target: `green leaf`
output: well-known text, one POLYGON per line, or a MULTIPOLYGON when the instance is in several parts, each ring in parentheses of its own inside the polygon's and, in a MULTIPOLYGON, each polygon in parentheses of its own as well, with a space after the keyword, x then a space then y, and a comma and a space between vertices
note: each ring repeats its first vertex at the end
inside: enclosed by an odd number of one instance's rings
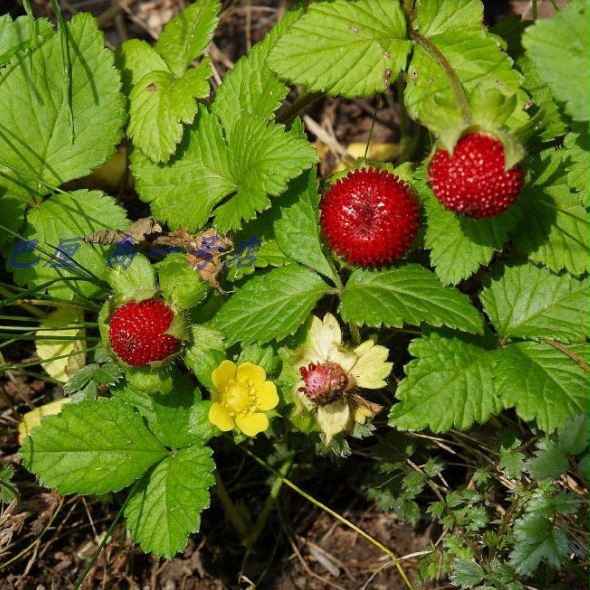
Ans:
POLYGON ((292 259, 313 269, 332 279, 334 274, 327 261, 322 250, 320 237, 318 205, 319 204, 318 185, 315 172, 303 175, 291 183, 287 192, 281 197, 276 214, 277 218, 274 224, 274 229, 277 242, 281 250, 292 259))
POLYGON ((193 123, 186 131, 175 157, 166 164, 155 164, 138 150, 134 150, 131 155, 131 167, 136 180, 136 187, 141 199, 150 203, 152 214, 157 218, 168 223, 172 229, 182 225, 192 232, 204 225, 211 213, 213 206, 226 196, 237 189, 237 185, 229 169, 228 148, 218 119, 201 106, 193 123))
POLYGON ((353 98, 385 91, 404 67, 411 44, 406 38, 406 19, 400 3, 386 0, 335 0, 331 2, 317 2, 311 5, 306 13, 279 40, 268 59, 269 66, 282 77, 311 90, 353 98))
POLYGON ((401 401, 392 407, 389 417, 389 425, 402 430, 419 430, 428 427, 434 432, 445 432, 452 428, 467 429, 475 423, 483 423, 502 410, 502 404, 496 392, 493 378, 496 365, 497 350, 491 338, 473 337, 446 331, 426 331, 422 337, 411 342, 409 351, 416 358, 405 367, 406 377, 399 383, 395 396, 401 401))
MULTIPOLYGON (((498 393, 507 407, 514 406, 519 416, 525 420, 535 420, 540 428, 546 432, 551 432, 562 426, 569 417, 578 414, 588 414, 588 392, 587 373, 563 352, 546 343, 528 342, 519 342, 508 346, 501 351, 495 373, 495 380, 498 393)), ((588 358, 587 345, 569 345, 569 350, 580 358, 588 358)))
POLYGON ((71 87, 67 89, 63 69, 64 59, 61 35, 57 32, 44 40, 23 60, 16 54, 3 72, 0 88, 0 110, 2 117, 0 124, 0 183, 18 194, 27 196, 31 193, 46 194, 54 187, 87 174, 113 153, 120 138, 124 117, 124 102, 120 90, 119 74, 113 65, 113 54, 105 48, 103 34, 98 30, 95 19, 90 14, 76 14, 67 25, 68 53, 71 65, 70 71, 71 87), (71 106, 73 129, 67 122, 71 106))
MULTIPOLYGON (((150 394, 136 389, 126 384, 113 390, 113 396, 133 406, 146 420, 150 430, 166 447, 178 449, 205 442, 201 428, 198 432, 193 431, 194 415, 199 412, 198 405, 205 404, 209 410, 209 402, 202 401, 200 392, 191 382, 189 378, 179 375, 174 381, 173 390, 167 394, 150 394)), ((208 437, 216 434, 216 430, 212 427, 208 437)))
POLYGON ((579 132, 573 133, 569 133, 564 140, 564 146, 567 150, 564 157, 567 173, 567 180, 571 189, 577 192, 580 204, 585 207, 589 207, 590 181, 589 151, 590 143, 588 131, 580 130, 579 132))
POLYGON ((194 446, 180 450, 157 465, 153 471, 145 475, 130 497, 124 513, 134 541, 139 543, 143 551, 171 558, 178 552, 183 550, 190 534, 198 531, 200 527, 200 513, 210 505, 209 487, 214 483, 213 472, 215 468, 209 447, 194 446))
POLYGON ((31 19, 27 16, 21 16, 13 21, 10 14, 3 14, 0 18, 0 66, 2 66, 10 60, 15 53, 24 51, 32 46, 35 41, 38 42, 50 36, 53 32, 53 28, 49 22, 45 18, 34 19, 33 31, 31 31, 31 19))
POLYGON ((105 195, 99 191, 78 190, 70 193, 59 193, 48 198, 42 204, 28 212, 27 223, 22 232, 23 239, 29 241, 38 240, 39 250, 31 260, 30 255, 15 255, 14 260, 19 264, 29 263, 38 256, 38 263, 27 268, 15 268, 9 263, 8 268, 13 270, 15 281, 19 284, 28 284, 31 288, 52 280, 58 281, 47 288, 48 292, 57 297, 71 299, 75 296, 73 288, 88 296, 98 293, 99 287, 96 282, 80 281, 62 282, 59 277, 86 276, 84 268, 100 279, 105 279, 107 271, 107 252, 103 246, 83 243, 83 237, 95 231, 107 228, 111 229, 124 228, 129 225, 124 209, 117 204, 113 198, 105 195), (62 252, 68 252, 68 244, 60 244, 60 240, 70 240, 69 246, 73 248, 79 247, 69 258, 62 252))
POLYGON ((218 15, 222 5, 216 0, 198 0, 183 10, 167 23, 156 44, 155 49, 164 59, 168 65, 170 70, 176 77, 180 77, 184 74, 191 62, 200 56, 210 42, 218 22, 218 15))
POLYGON ((248 116, 254 116, 264 120, 270 120, 288 92, 288 87, 279 80, 266 64, 267 57, 270 51, 276 44, 281 35, 299 18, 303 10, 302 5, 293 6, 262 40, 253 47, 248 55, 239 59, 234 68, 226 74, 221 85, 216 92, 211 109, 220 119, 226 131, 230 134, 239 119, 248 116))
POLYGON ((139 301, 150 298, 156 293, 156 282, 154 269, 147 257, 141 254, 135 254, 131 263, 127 268, 120 265, 116 265, 109 267, 106 277, 108 282, 113 288, 116 295, 122 302, 133 299, 139 301))
POLYGON ((566 270, 575 275, 581 275, 589 270, 589 228, 586 210, 579 203, 578 197, 570 192, 563 157, 563 150, 556 151, 552 148, 539 154, 531 163, 531 171, 536 178, 524 186, 516 206, 521 208, 521 223, 516 227, 513 237, 514 243, 521 252, 528 255, 531 260, 542 264, 555 272, 566 270))
POLYGON ((62 494, 76 493, 81 494, 102 494, 122 489, 144 474, 146 470, 166 455, 166 449, 147 429, 140 415, 128 405, 118 400, 101 398, 95 401, 90 400, 75 404, 66 404, 59 415, 45 417, 42 422, 25 441, 21 451, 25 466, 37 475, 44 486, 54 487, 62 494))
POLYGON ((387 270, 372 270, 358 269, 353 272, 346 285, 341 299, 341 311, 343 319, 360 325, 401 327, 405 324, 420 325, 424 323, 433 326, 446 326, 473 333, 481 333, 483 325, 483 318, 471 303, 468 297, 453 288, 442 286, 436 276, 424 267, 416 264, 406 264, 400 267, 387 270))
POLYGON ((577 280, 568 275, 556 276, 546 269, 527 264, 522 266, 508 267, 498 266, 492 271, 491 283, 483 292, 480 297, 485 311, 501 337, 534 338, 548 337, 562 342, 583 341, 590 335, 587 321, 589 310, 589 293, 588 280, 577 280))
POLYGON ((2 226, 0 234, 0 248, 12 239, 12 232, 17 233, 24 224, 26 204, 22 199, 11 195, 12 194, 0 186, 0 225, 2 226))
POLYGON ((453 563, 453 570, 451 576, 451 580, 453 584, 462 588, 471 588, 482 582, 485 576, 485 572, 475 561, 463 559, 456 559, 453 563))
POLYGON ((578 121, 588 121, 590 103, 589 96, 590 76, 588 66, 588 55, 590 51, 589 36, 589 8, 587 0, 574 0, 564 9, 556 13, 552 20, 537 20, 532 26, 528 27, 523 35, 522 42, 530 59, 534 62, 541 77, 551 88, 555 97, 566 104, 565 111, 578 121))
POLYGON ((553 567, 558 568, 567 561, 569 548, 566 534, 554 526, 550 520, 544 517, 527 517, 517 521, 514 527, 515 547, 510 556, 510 561, 520 575, 529 575, 533 573, 542 559, 546 559, 553 567))
POLYGON ((304 170, 311 167, 317 160, 317 154, 307 140, 299 138, 294 132, 285 132, 283 126, 271 124, 254 117, 244 117, 237 122, 230 138, 229 164, 232 176, 238 187, 235 195, 216 209, 215 223, 221 232, 239 228, 243 220, 253 219, 257 213, 271 207, 268 195, 277 196, 287 189, 288 181, 296 177, 304 170))
POLYGON ((558 430, 558 442, 561 449, 568 454, 577 455, 581 453, 588 447, 589 441, 588 415, 583 415, 574 416, 568 419, 563 427, 558 430))
POLYGON ((294 332, 308 317, 318 300, 329 291, 328 285, 315 273, 301 266, 290 265, 274 269, 263 275, 252 278, 234 295, 224 305, 214 318, 213 325, 221 330, 227 337, 228 346, 238 341, 246 343, 257 341, 262 344, 274 339, 278 342, 294 332))
POLYGON ((424 186, 420 192, 428 220, 424 239, 426 247, 430 249, 430 259, 436 274, 443 284, 455 284, 477 272, 480 266, 488 264, 496 251, 502 250, 510 231, 518 222, 518 214, 516 209, 512 208, 502 214, 490 219, 472 219, 457 215, 443 207, 433 195, 430 189, 424 186))
POLYGON ((209 288, 208 284, 201 279, 198 273, 194 269, 190 267, 184 254, 179 253, 167 255, 164 260, 157 264, 160 289, 167 299, 175 306, 182 309, 189 309, 193 307, 203 300, 207 293, 209 288))
POLYGON ((154 162, 166 162, 174 152, 183 135, 184 128, 182 124, 190 124, 193 120, 198 107, 195 99, 207 97, 209 93, 208 79, 211 74, 211 63, 207 57, 197 67, 186 72, 182 77, 177 79, 167 71, 153 71, 142 77, 135 85, 129 95, 130 104, 128 134, 133 140, 134 145, 140 149, 154 162))
POLYGON ((222 333, 215 329, 205 325, 193 324, 191 327, 191 343, 186 350, 185 361, 188 367, 192 370, 203 386, 209 389, 212 387, 211 374, 214 369, 226 358, 225 347, 222 333))
POLYGON ((417 28, 421 34, 429 37, 449 31, 461 29, 479 28, 483 18, 483 6, 481 2, 470 0, 418 0, 416 7, 417 17, 416 22, 417 28))
POLYGON ((520 452, 510 449, 501 449, 498 464, 501 470, 510 478, 515 479, 519 479, 522 473, 524 466, 524 454, 520 452))
POLYGON ((527 462, 527 469, 532 476, 537 480, 548 479, 557 479, 569 469, 569 462, 565 453, 557 443, 549 441, 541 441, 539 445, 534 457, 527 462))

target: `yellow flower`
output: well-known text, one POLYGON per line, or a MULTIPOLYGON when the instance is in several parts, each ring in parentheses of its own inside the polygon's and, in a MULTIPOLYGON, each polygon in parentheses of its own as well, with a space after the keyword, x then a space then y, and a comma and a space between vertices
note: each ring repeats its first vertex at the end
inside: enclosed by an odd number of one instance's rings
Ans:
POLYGON ((355 388, 377 389, 386 386, 385 378, 390 374, 393 364, 387 361, 389 350, 369 339, 353 349, 343 346, 341 328, 335 317, 328 312, 321 321, 316 315, 311 318, 303 345, 293 353, 293 366, 302 377, 292 390, 297 413, 307 410, 315 413, 320 427, 328 442, 336 433, 351 431, 355 422, 364 423, 368 417, 377 413, 381 407, 365 400, 351 391, 355 388))
POLYGON ((266 381, 266 374, 263 368, 250 362, 244 362, 237 366, 232 361, 224 360, 212 373, 212 404, 208 415, 209 421, 223 431, 228 431, 237 428, 248 436, 255 436, 259 433, 265 431, 269 425, 268 417, 264 412, 275 408, 279 401, 275 384, 270 381, 266 381))

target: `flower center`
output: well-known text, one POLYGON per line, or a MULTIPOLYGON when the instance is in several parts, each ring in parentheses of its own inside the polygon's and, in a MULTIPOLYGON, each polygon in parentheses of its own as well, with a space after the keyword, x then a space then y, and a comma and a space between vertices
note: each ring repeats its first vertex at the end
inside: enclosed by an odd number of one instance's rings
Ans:
POLYGON ((300 372, 305 385, 299 388, 313 403, 319 406, 327 405, 336 402, 350 387, 350 381, 349 377, 339 364, 329 361, 319 364, 310 363, 307 367, 300 367, 300 372))
POLYGON ((255 390, 249 382, 245 381, 237 382, 232 379, 224 389, 222 397, 222 404, 231 416, 234 417, 237 415, 246 415, 255 411, 256 401, 256 395, 255 390))

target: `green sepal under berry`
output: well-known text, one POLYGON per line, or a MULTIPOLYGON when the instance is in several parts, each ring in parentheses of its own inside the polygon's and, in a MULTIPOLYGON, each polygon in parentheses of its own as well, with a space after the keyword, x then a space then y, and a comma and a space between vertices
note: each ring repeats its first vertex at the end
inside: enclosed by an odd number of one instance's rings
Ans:
POLYGON ((110 266, 105 277, 115 293, 111 301, 111 306, 118 306, 130 300, 140 301, 154 297, 157 292, 156 278, 154 268, 148 259, 144 255, 137 253, 134 256, 130 264, 126 267, 119 265, 114 265, 110 266))
POLYGON ((206 282, 202 280, 198 272, 189 266, 185 255, 178 253, 168 254, 165 259, 155 265, 158 271, 158 280, 160 292, 173 309, 189 309, 195 306, 203 300, 209 292, 210 288, 206 282))

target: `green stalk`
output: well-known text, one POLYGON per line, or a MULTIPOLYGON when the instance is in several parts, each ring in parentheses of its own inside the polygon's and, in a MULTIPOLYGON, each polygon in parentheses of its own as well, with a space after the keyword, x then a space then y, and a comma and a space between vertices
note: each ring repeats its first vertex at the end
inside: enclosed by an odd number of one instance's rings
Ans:
POLYGON ((224 512, 240 536, 244 539, 248 538, 250 531, 245 521, 232 500, 231 500, 224 483, 217 469, 214 473, 216 485, 215 486, 215 492, 222 505, 224 512))

